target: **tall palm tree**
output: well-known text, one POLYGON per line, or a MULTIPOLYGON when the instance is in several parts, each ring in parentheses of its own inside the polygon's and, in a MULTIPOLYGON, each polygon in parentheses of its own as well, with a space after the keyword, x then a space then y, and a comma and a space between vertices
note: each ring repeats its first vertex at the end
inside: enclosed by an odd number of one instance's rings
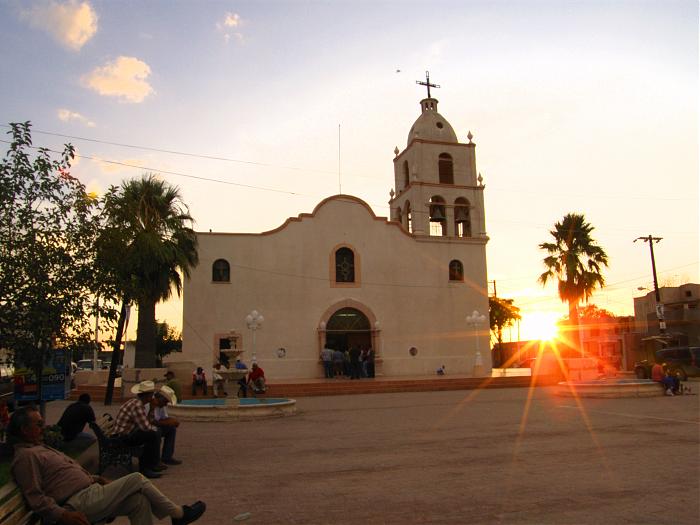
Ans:
POLYGON ((159 179, 154 174, 144 174, 142 178, 126 181, 118 188, 113 187, 105 198, 106 226, 105 235, 106 253, 110 254, 108 263, 119 282, 119 287, 126 298, 135 300, 138 306, 138 318, 135 366, 143 368, 154 367, 156 362, 156 328, 155 307, 158 302, 170 298, 174 289, 180 294, 182 287, 181 272, 186 278, 198 262, 197 241, 187 206, 183 203, 178 189, 159 179))
POLYGON ((577 307, 581 300, 587 301, 597 286, 602 288, 605 283, 601 270, 603 266, 608 267, 608 256, 602 248, 597 245, 590 233, 595 229, 585 219, 583 214, 570 213, 564 216, 563 221, 555 223, 554 228, 550 233, 555 241, 540 244, 539 248, 544 250, 548 253, 543 262, 547 269, 538 279, 543 286, 551 279, 557 278, 558 282, 558 290, 561 301, 568 303, 570 321, 574 323, 578 322, 577 307))

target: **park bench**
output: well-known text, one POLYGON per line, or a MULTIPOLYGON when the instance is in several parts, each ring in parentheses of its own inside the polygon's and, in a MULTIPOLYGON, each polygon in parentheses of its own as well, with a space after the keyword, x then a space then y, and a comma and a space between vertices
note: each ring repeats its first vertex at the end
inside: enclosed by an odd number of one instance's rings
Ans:
POLYGON ((31 510, 27 507, 26 503, 17 485, 13 482, 8 482, 0 488, 0 525, 32 525, 40 522, 39 517, 33 514, 31 510))
POLYGON ((114 428, 115 422, 111 415, 105 413, 100 419, 89 423, 90 427, 97 438, 99 451, 98 454, 99 459, 98 474, 102 474, 108 466, 122 466, 132 473, 133 469, 132 457, 141 457, 143 451, 143 445, 134 446, 125 444, 121 438, 112 436, 114 428))

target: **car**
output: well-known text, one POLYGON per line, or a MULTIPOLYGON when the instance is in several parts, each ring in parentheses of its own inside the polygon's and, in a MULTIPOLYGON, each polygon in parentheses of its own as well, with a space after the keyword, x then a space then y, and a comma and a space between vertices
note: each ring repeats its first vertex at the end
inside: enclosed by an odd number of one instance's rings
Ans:
MULTIPOLYGON (((77 370, 93 370, 93 359, 82 359, 77 362, 77 370)), ((102 360, 97 359, 97 365, 96 369, 98 370, 102 369, 102 360)))
POLYGON ((12 367, 2 364, 0 367, 0 400, 5 400, 10 411, 14 409, 14 380, 13 382, 14 370, 12 367))
MULTIPOLYGON (((700 377, 700 347, 677 346, 662 349, 655 351, 654 362, 660 364, 665 364, 669 372, 673 375, 677 375, 681 381, 685 381, 689 377, 700 377)), ((651 378, 651 369, 654 363, 645 360, 635 364, 635 373, 636 377, 642 379, 651 378)))

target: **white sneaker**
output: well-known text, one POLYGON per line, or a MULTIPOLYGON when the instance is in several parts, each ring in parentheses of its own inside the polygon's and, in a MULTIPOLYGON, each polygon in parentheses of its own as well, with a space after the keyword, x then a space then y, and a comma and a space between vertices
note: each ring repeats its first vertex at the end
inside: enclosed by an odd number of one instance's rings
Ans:
POLYGON ((666 392, 666 396, 674 396, 674 395, 671 389, 667 389, 666 392))

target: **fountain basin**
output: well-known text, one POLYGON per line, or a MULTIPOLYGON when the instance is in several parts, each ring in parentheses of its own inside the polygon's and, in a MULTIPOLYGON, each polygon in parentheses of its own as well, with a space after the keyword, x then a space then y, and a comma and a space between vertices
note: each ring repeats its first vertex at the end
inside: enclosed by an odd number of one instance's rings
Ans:
POLYGON ((630 397, 652 397, 664 395, 664 390, 660 384, 647 379, 621 379, 609 378, 607 379, 580 381, 568 381, 558 383, 557 395, 568 397, 614 398, 630 397))
POLYGON ((230 421, 247 420, 261 418, 282 417, 296 414, 296 400, 284 398, 226 398, 224 399, 200 399, 184 400, 173 406, 168 406, 168 413, 181 420, 190 421, 230 421))

